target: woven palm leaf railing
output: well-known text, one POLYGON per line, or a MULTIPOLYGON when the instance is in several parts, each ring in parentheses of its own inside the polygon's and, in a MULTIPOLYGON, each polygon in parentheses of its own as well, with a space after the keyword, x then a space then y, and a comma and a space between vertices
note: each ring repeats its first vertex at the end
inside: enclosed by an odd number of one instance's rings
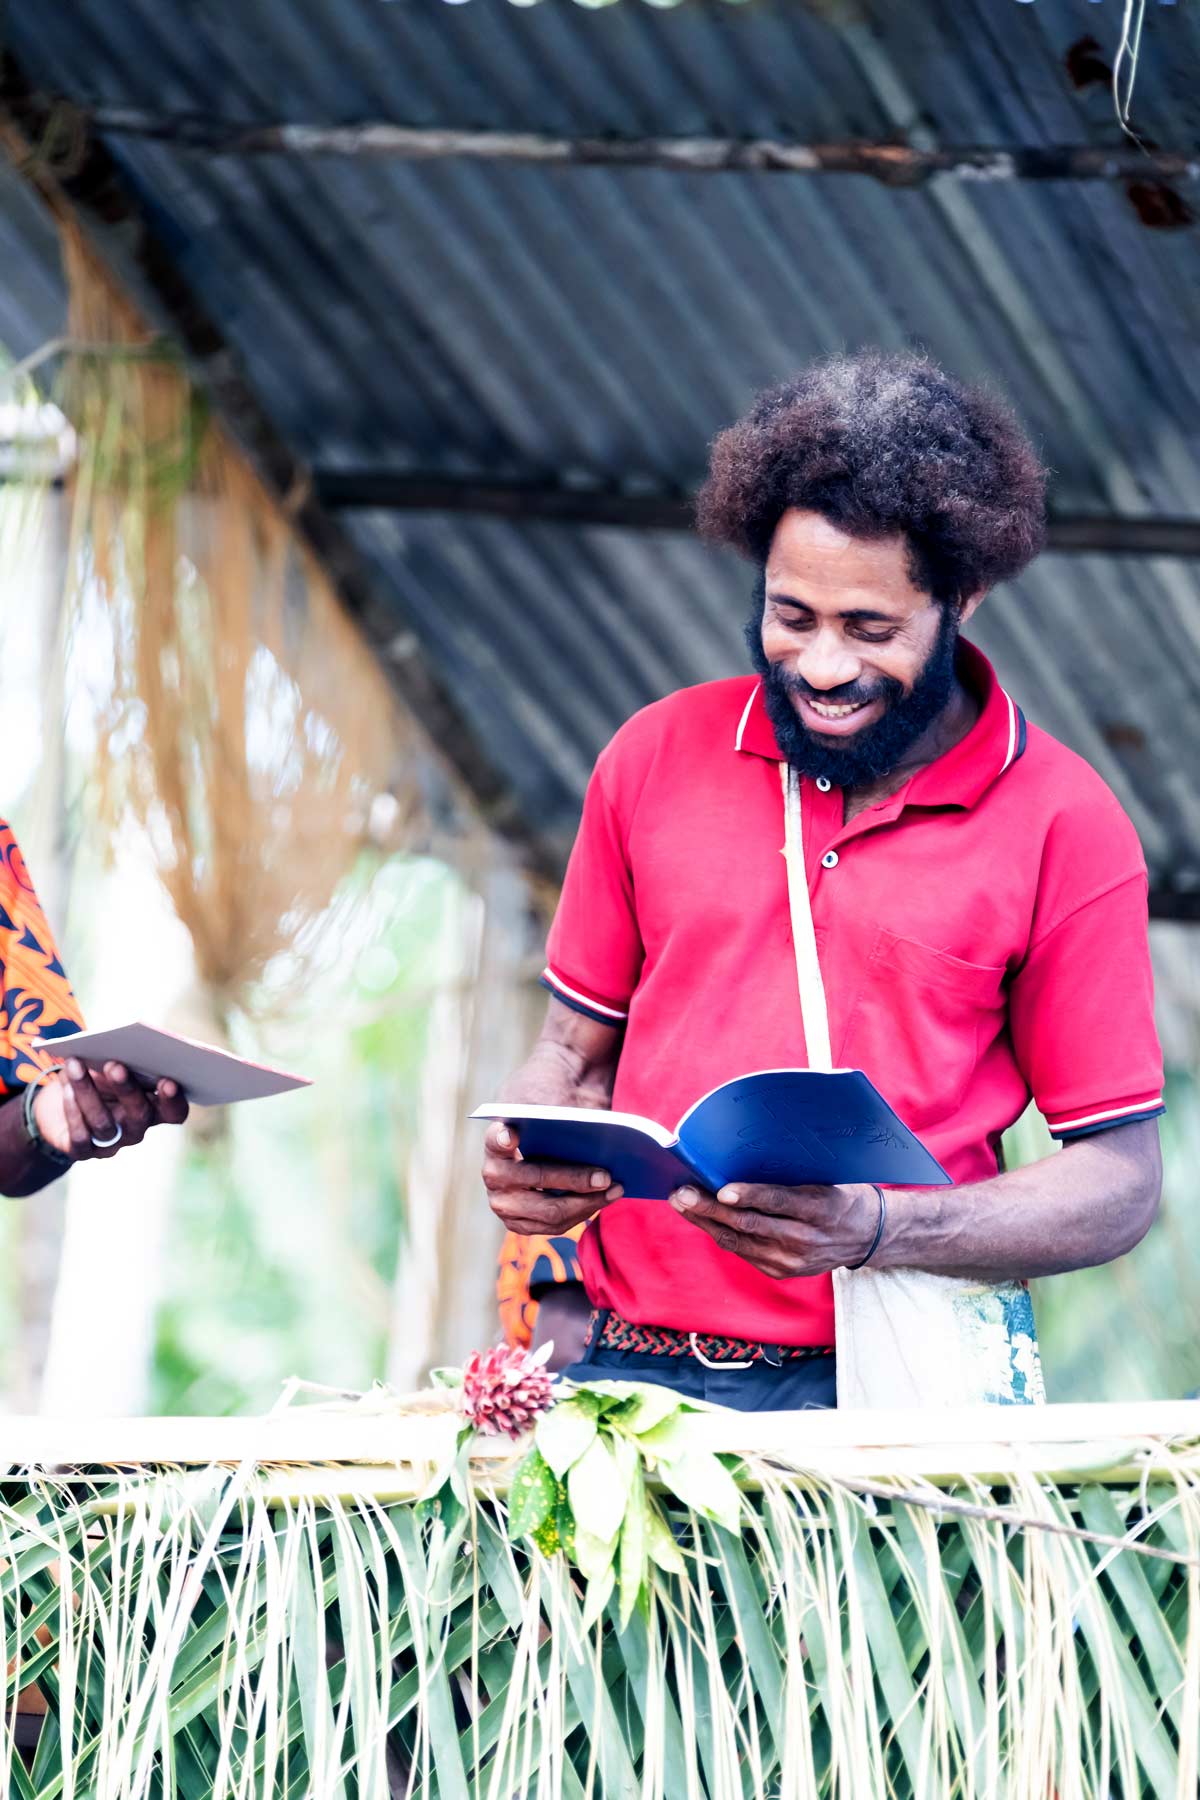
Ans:
POLYGON ((1200 1784, 1200 1405, 980 1410, 967 1415, 691 1415, 673 1422, 624 1390, 546 1416, 547 1494, 506 1442, 459 1439, 457 1418, 437 1411, 295 1408, 262 1420, 5 1421, 0 1565, 6 1686, 3 1792, 47 1800, 296 1795, 371 1800, 409 1794, 455 1800, 647 1795, 674 1800, 875 1796, 1195 1797, 1200 1784))

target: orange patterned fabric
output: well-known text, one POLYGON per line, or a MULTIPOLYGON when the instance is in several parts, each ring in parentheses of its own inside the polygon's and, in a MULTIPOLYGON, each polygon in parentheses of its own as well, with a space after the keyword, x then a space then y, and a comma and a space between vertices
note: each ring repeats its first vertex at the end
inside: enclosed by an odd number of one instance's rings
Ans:
POLYGON ((22 1090, 55 1060, 48 1052, 32 1050, 33 1039, 65 1037, 81 1029, 83 1018, 31 882, 20 849, 9 825, 0 819, 0 1043, 0 1098, 22 1090))
POLYGON ((500 1254, 497 1289, 500 1317, 505 1341, 510 1345, 529 1347, 537 1315, 539 1294, 547 1287, 566 1282, 577 1282, 582 1280, 576 1253, 579 1239, 587 1226, 583 1223, 565 1234, 553 1237, 507 1234, 500 1254))

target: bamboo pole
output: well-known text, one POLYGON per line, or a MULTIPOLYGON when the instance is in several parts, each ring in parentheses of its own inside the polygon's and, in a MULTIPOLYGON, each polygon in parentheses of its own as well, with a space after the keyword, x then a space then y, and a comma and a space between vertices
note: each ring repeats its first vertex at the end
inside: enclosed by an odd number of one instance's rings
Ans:
MULTIPOLYGON (((1046 1406, 1041 1408, 986 1406, 931 1412, 912 1410, 742 1414, 718 1408, 698 1416, 697 1435, 712 1450, 776 1458, 784 1466, 839 1476, 922 1476, 1032 1474, 1068 1471, 1095 1477, 1114 1469, 1146 1471, 1158 1447, 1169 1443, 1200 1444, 1200 1400, 1046 1406)), ((363 1407, 298 1406, 258 1418, 91 1418, 10 1416, 0 1419, 0 1459, 10 1474, 27 1468, 241 1464, 362 1464, 387 1469, 428 1466, 443 1458, 456 1416, 449 1390, 363 1407)), ((471 1452, 478 1470, 500 1475, 521 1451, 508 1440, 478 1437, 471 1452)))

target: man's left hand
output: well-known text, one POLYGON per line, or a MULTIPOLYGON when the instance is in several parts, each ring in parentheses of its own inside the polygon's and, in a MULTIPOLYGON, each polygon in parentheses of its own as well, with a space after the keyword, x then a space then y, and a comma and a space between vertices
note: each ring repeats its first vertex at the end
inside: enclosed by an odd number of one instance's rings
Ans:
POLYGON ((778 1279, 817 1275, 858 1262, 867 1254, 879 1222, 879 1197, 874 1187, 866 1185, 775 1187, 737 1183, 725 1186, 716 1194, 691 1186, 674 1190, 669 1201, 679 1214, 709 1235, 721 1248, 735 1253, 768 1276, 778 1279))

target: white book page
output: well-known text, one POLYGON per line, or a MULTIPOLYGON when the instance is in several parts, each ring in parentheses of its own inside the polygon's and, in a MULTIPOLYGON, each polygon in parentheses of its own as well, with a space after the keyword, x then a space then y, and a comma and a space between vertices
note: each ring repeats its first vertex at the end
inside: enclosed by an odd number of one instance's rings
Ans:
POLYGON ((138 1022, 111 1028, 34 1041, 34 1048, 47 1051, 58 1061, 74 1056, 91 1069, 110 1061, 120 1062, 148 1086, 165 1077, 177 1082, 191 1104, 203 1106, 228 1104, 270 1096, 310 1085, 309 1079, 265 1065, 258 1064, 218 1048, 138 1022))
POLYGON ((676 1137, 670 1130, 647 1118, 622 1112, 576 1107, 560 1107, 511 1101, 486 1103, 476 1108, 469 1116, 473 1119, 492 1119, 518 1122, 522 1119, 556 1122, 589 1122, 615 1125, 634 1130, 651 1139, 663 1149, 674 1148, 676 1137))

